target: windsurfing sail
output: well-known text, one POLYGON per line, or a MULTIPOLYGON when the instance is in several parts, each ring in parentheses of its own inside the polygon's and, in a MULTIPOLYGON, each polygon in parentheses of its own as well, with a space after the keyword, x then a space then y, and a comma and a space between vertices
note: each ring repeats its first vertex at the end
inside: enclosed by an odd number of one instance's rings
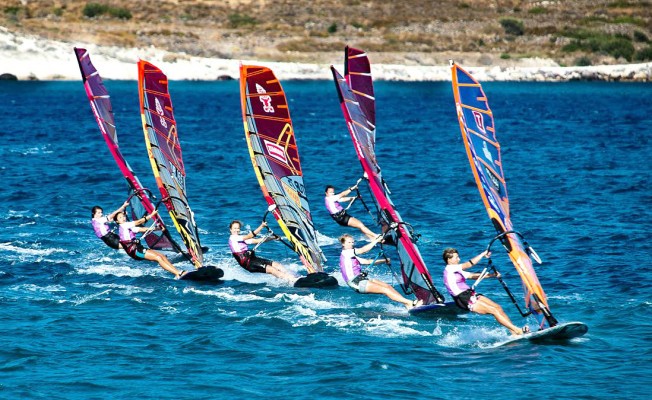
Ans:
POLYGON ((513 229, 510 214, 509 202, 499 143, 496 137, 493 115, 486 96, 479 82, 470 74, 452 62, 451 66, 453 91, 460 128, 470 165, 481 197, 490 219, 499 235, 500 239, 517 271, 522 281, 526 306, 537 319, 542 329, 546 321, 550 327, 558 323, 550 313, 546 296, 534 270, 530 256, 529 248, 513 229))
MULTIPOLYGON (((94 115, 102 135, 112 155, 128 184, 130 208, 130 216, 132 220, 138 219, 154 211, 156 207, 152 201, 153 197, 151 192, 143 187, 132 169, 124 158, 120 151, 110 96, 98 72, 92 64, 88 50, 81 48, 74 49, 81 73, 84 86, 94 115)), ((171 237, 167 230, 153 231, 147 234, 144 238, 149 248, 161 250, 182 252, 181 248, 171 237)), ((158 214, 154 216, 154 221, 161 226, 166 226, 158 214)))
POLYGON ((389 196, 390 192, 383 178, 375 153, 375 102, 368 59, 366 61, 366 54, 358 50, 347 48, 346 62, 349 79, 356 88, 355 93, 344 77, 332 66, 331 67, 342 110, 358 157, 368 181, 371 192, 379 212, 379 222, 385 232, 391 236, 391 242, 395 244, 400 261, 403 282, 402 286, 407 295, 410 291, 425 304, 444 303, 443 295, 433 285, 431 276, 417 247, 416 240, 409 225, 403 221, 389 196))
POLYGON ((148 154, 154 175, 165 205, 171 217, 175 227, 179 232, 188 251, 188 255, 196 268, 201 268, 203 264, 203 255, 198 233, 198 229, 186 196, 186 176, 171 99, 168 90, 168 80, 166 75, 158 68, 146 61, 140 60, 138 64, 138 72, 139 94, 143 127, 148 154))
POLYGON ((344 76, 349 86, 357 99, 359 104, 365 115, 370 132, 374 132, 369 137, 371 147, 375 147, 375 126, 376 122, 375 99, 370 63, 365 51, 346 46, 345 50, 345 65, 344 76))
POLYGON ((240 85, 241 101, 245 134, 253 167, 267 204, 277 206, 272 212, 287 239, 309 273, 322 272, 322 253, 318 243, 311 215, 292 123, 286 97, 280 83, 271 69, 262 66, 240 65, 240 85))

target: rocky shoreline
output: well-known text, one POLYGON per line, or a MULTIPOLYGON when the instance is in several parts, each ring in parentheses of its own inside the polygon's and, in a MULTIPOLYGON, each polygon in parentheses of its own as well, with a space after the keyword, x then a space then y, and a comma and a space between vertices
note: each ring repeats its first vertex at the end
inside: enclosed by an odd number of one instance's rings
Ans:
MULTIPOLYGON (((172 53, 154 48, 125 48, 102 46, 85 43, 72 43, 49 40, 34 36, 18 35, 0 26, 0 74, 4 79, 27 80, 79 80, 79 71, 72 47, 83 47, 89 51, 95 65, 106 79, 135 80, 137 75, 136 66, 137 59, 144 59, 153 63, 163 70, 171 80, 218 80, 237 79, 240 62, 247 64, 262 64, 272 68, 281 80, 327 80, 332 79, 328 64, 284 63, 255 60, 238 60, 192 57, 181 53, 172 53)), ((518 67, 461 65, 481 81, 525 81, 548 82, 579 81, 611 81, 652 82, 652 63, 571 67, 551 66, 551 60, 541 59, 529 59, 526 64, 542 66, 518 67)), ((373 64, 374 79, 392 81, 450 81, 450 70, 448 65, 418 66, 409 66, 393 64, 373 64)))

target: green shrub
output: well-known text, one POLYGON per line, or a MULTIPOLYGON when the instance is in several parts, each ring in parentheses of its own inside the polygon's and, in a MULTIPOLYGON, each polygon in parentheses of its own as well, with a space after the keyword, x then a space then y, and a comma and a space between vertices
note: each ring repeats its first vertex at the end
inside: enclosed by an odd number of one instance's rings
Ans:
POLYGON ((128 9, 122 8, 110 7, 108 11, 109 15, 115 18, 128 20, 132 18, 132 14, 131 13, 128 9))
POLYGON ((562 51, 569 52, 580 51, 605 53, 617 58, 623 57, 628 61, 632 60, 635 50, 630 38, 624 35, 610 35, 598 32, 594 32, 585 30, 565 31, 564 36, 576 38, 562 48, 562 51))
POLYGON ((501 59, 509 59, 511 58, 510 54, 506 53, 502 53, 500 56, 501 59))
POLYGON ((601 44, 600 50, 609 54, 615 58, 624 58, 628 61, 631 61, 635 52, 635 48, 634 47, 630 40, 620 37, 615 37, 601 44))
POLYGON ((95 3, 87 3, 83 10, 83 15, 89 18, 97 17, 103 15, 107 15, 113 18, 124 19, 132 19, 132 14, 128 9, 117 7, 111 7, 107 5, 103 4, 95 3))
POLYGON ((618 24, 629 24, 641 26, 645 27, 645 21, 640 18, 638 18, 630 16, 619 16, 608 22, 618 24))
POLYGON ((21 7, 15 6, 9 6, 4 8, 4 13, 10 15, 16 16, 18 14, 21 9, 21 7))
POLYGON ((251 25, 255 25, 259 22, 255 18, 237 13, 228 15, 229 25, 232 28, 238 28, 244 26, 251 25))
POLYGON ((577 40, 574 40, 567 44, 562 47, 562 51, 567 52, 573 52, 583 50, 589 50, 587 47, 582 45, 581 41, 577 40))
POLYGON ((333 34, 337 32, 337 25, 336 23, 332 23, 328 28, 327 30, 329 34, 333 34))
POLYGON ((648 61, 652 60, 652 46, 648 46, 647 48, 640 50, 635 53, 634 58, 637 61, 648 61))
POLYGON ((538 6, 532 8, 528 11, 530 14, 534 14, 536 15, 548 13, 545 7, 542 7, 538 6))
POLYGON ((524 26, 522 22, 518 20, 510 18, 504 18, 499 21, 507 35, 520 36, 524 34, 524 26))
POLYGON ((93 18, 104 14, 108 12, 109 8, 107 5, 96 3, 87 3, 84 8, 83 11, 83 15, 89 18, 93 18))
POLYGON ((574 62, 576 66, 591 66, 592 64, 592 63, 590 58, 586 56, 583 56, 575 60, 575 62, 574 62))
POLYGON ((608 5, 609 8, 626 8, 631 7, 631 4, 629 2, 629 1, 622 0, 618 0, 610 3, 608 5))
POLYGON ((635 41, 639 42, 643 42, 645 43, 649 42, 649 39, 645 33, 638 30, 635 30, 633 36, 635 41))

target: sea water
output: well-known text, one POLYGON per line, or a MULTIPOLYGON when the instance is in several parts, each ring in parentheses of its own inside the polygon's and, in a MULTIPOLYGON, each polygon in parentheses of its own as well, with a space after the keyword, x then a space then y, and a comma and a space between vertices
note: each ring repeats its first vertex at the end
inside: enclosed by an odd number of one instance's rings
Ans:
MULTIPOLYGON (((267 207, 252 168, 243 131, 238 82, 170 82, 187 176, 187 194, 207 253, 205 261, 226 271, 222 285, 201 285, 175 280, 154 263, 138 262, 105 246, 93 233, 89 222, 94 204, 111 213, 127 198, 126 185, 98 130, 81 82, 0 82, 0 329, 0 399, 175 399, 186 398, 323 399, 582 398, 646 398, 652 380, 651 211, 650 84, 611 83, 488 83, 484 86, 495 116, 514 224, 544 260, 536 269, 553 313, 561 322, 582 321, 591 328, 586 336, 557 344, 522 343, 497 347, 509 334, 490 316, 466 315, 456 318, 416 318, 382 295, 358 295, 343 284, 338 271, 339 234, 352 233, 360 246, 366 241, 359 231, 338 226, 323 207, 323 189, 328 183, 343 191, 363 173, 344 122, 332 81, 283 82, 288 98, 314 221, 327 259, 326 269, 341 280, 336 290, 295 289, 269 276, 249 273, 238 267, 227 249, 228 222, 239 218, 248 230, 257 227, 267 207)), ((495 233, 478 195, 460 135, 450 83, 377 83, 377 157, 397 209, 420 235, 418 245, 437 286, 441 289, 442 249, 454 245, 465 260, 481 252, 495 233)), ((121 150, 145 186, 157 192, 142 136, 136 81, 106 81, 114 106, 121 150)), ((534 320, 521 318, 496 280, 484 279, 479 290, 501 304, 516 324, 534 326, 534 320)), ((257 252, 281 262, 297 274, 304 272, 294 253, 278 243, 266 243, 257 252)), ((514 292, 520 292, 519 278, 499 245, 492 258, 514 292)), ((370 268, 370 274, 398 286, 385 265, 370 268)), ((350 212, 371 226, 371 217, 358 201, 350 212)), ((170 257, 180 269, 192 268, 185 259, 170 257)), ((269 226, 280 231, 270 216, 269 226)))

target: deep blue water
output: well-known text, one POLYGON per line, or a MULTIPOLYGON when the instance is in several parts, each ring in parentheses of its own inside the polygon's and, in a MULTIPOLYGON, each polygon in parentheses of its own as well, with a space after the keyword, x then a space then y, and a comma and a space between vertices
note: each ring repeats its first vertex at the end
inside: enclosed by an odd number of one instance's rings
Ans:
MULTIPOLYGON (((80 82, 1 82, 0 87, 0 222, 0 398, 59 399, 298 398, 450 399, 465 395, 480 398, 645 398, 652 383, 651 312, 652 213, 649 84, 595 83, 489 83, 484 85, 495 116, 510 196, 513 222, 545 261, 537 269, 554 315, 561 321, 583 321, 591 328, 586 336, 559 345, 522 344, 494 347, 508 335, 490 316, 467 315, 457 319, 423 319, 408 316, 403 308, 382 296, 359 295, 344 286, 332 291, 292 289, 268 276, 251 275, 237 266, 227 250, 228 222, 236 217, 255 228, 266 207, 250 163, 243 132, 237 82, 172 82, 170 86, 187 170, 188 194, 207 252, 206 260, 226 270, 224 285, 204 286, 175 281, 154 263, 137 262, 103 245, 92 233, 89 208, 98 203, 110 212, 125 200, 125 184, 98 131, 80 82)), ((494 234, 472 179, 456 119, 450 83, 382 83, 377 83, 377 155, 399 212, 421 234, 420 249, 440 289, 442 248, 455 245, 464 259, 480 252, 494 234)), ((362 174, 331 82, 285 82, 316 227, 331 271, 337 271, 338 235, 348 231, 362 241, 360 233, 337 226, 323 209, 322 192, 327 183, 344 189, 362 174)), ((140 123, 136 82, 109 81, 123 153, 146 186, 155 189, 140 123)), ((495 280, 485 280, 481 291, 501 303, 516 324, 525 324, 495 280)), ((263 245, 259 252, 301 270, 293 254, 277 243, 263 245)), ((497 248, 493 257, 513 290, 520 287, 504 253, 497 248)), ((372 273, 391 283, 389 270, 378 265, 372 273)), ((351 213, 370 223, 363 209, 355 206, 351 213)), ((191 265, 175 258, 181 268, 191 265)))

